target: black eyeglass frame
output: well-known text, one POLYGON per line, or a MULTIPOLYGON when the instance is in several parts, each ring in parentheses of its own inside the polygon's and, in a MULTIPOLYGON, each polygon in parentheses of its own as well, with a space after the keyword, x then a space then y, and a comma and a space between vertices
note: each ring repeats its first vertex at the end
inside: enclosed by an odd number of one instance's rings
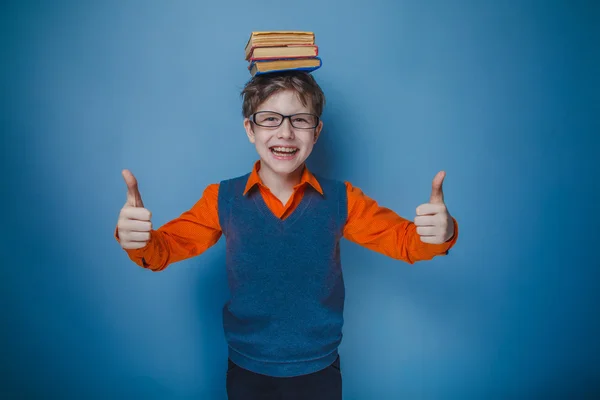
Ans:
POLYGON ((291 126, 297 129, 316 129, 320 122, 320 118, 316 114, 308 113, 300 113, 289 115, 284 115, 280 113, 271 111, 260 111, 250 115, 249 120, 256 125, 261 127, 272 128, 276 128, 281 126, 286 118, 288 118, 290 122, 291 126), (262 125, 258 123, 255 119, 257 114, 261 114, 262 113, 267 113, 274 114, 278 115, 282 117, 280 123, 277 125, 262 125), (292 117, 299 115, 309 115, 316 118, 315 126, 310 127, 299 127, 295 126, 292 117))

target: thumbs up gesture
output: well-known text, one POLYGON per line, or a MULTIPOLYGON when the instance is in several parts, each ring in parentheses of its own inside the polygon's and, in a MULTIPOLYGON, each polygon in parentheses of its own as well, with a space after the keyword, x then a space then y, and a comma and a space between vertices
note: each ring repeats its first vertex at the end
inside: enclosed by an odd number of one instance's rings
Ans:
POLYGON ((440 171, 433 180, 432 186, 432 190, 429 203, 422 204, 417 207, 414 222, 417 227, 417 231, 422 242, 433 244, 440 244, 452 239, 454 232, 454 222, 447 210, 444 200, 442 186, 445 175, 445 171, 440 171))
POLYGON ((152 228, 151 219, 151 212, 144 207, 138 187, 137 180, 129 170, 123 170, 122 174, 127 186, 127 200, 120 213, 117 225, 120 245, 125 249, 136 249, 145 247, 150 239, 150 233, 152 228))

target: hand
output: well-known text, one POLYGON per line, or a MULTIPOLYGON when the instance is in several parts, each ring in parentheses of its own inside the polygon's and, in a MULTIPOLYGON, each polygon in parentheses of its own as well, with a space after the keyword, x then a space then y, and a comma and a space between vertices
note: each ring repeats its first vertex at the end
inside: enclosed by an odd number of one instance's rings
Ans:
POLYGON ((150 233, 152 228, 151 219, 151 212, 144 207, 138 187, 137 180, 129 170, 123 170, 122 174, 125 180, 127 187, 127 200, 120 212, 117 226, 119 239, 122 248, 127 249, 136 249, 145 247, 150 239, 150 233))
POLYGON ((440 171, 433 180, 432 186, 432 190, 429 203, 421 204, 416 210, 417 215, 414 220, 419 235, 422 242, 433 244, 440 244, 450 240, 453 236, 454 232, 454 222, 447 210, 444 200, 442 185, 445 175, 445 171, 440 171))

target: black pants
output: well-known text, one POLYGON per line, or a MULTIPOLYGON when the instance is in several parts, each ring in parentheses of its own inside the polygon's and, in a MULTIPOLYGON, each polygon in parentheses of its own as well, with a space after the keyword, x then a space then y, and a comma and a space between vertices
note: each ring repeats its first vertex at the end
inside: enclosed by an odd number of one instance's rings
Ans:
POLYGON ((342 379, 340 367, 340 361, 339 356, 332 364, 324 369, 310 374, 293 377, 273 377, 255 373, 240 367, 228 359, 228 366, 226 382, 228 400, 342 400, 342 379))

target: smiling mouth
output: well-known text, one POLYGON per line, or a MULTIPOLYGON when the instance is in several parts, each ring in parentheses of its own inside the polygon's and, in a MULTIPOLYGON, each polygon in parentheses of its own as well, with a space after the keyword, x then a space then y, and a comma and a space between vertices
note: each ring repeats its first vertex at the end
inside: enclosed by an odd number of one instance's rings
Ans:
POLYGON ((270 147, 271 152, 277 156, 282 157, 291 156, 295 155, 298 151, 300 149, 293 147, 283 147, 273 146, 275 147, 270 147))

